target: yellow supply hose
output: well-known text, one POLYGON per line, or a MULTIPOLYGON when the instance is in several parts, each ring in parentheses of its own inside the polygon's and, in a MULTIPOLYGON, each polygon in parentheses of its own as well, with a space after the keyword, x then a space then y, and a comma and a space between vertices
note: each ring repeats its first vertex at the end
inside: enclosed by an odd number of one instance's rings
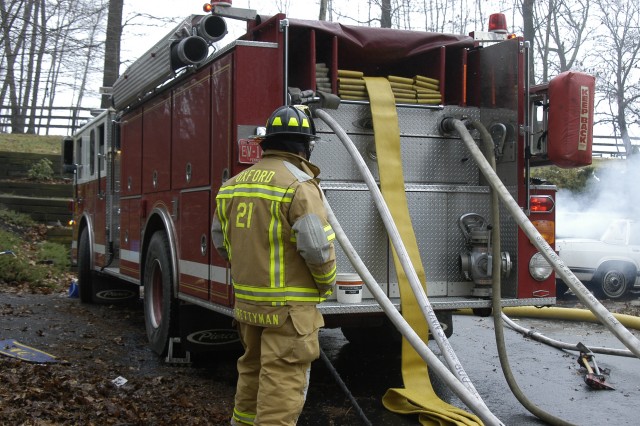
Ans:
MULTIPOLYGON (((426 279, 410 217, 405 193, 400 150, 400 135, 394 97, 389 81, 385 78, 373 77, 364 77, 369 94, 375 134, 375 140, 382 193, 420 280, 426 287, 426 279)), ((402 343, 402 376, 405 387, 389 389, 383 398, 383 405, 392 412, 418 414, 421 424, 426 425, 483 424, 478 417, 443 401, 436 394, 430 382, 426 364, 404 337, 402 343)), ((411 290, 407 277, 394 249, 393 253, 400 289, 402 314, 412 328, 426 340, 428 336, 428 326, 424 321, 415 296, 411 290)))
MULTIPOLYGON (((591 311, 584 309, 571 308, 549 307, 538 308, 534 307, 509 307, 502 310, 508 316, 520 317, 539 318, 579 321, 601 323, 598 319, 591 311)), ((615 313, 611 313, 621 324, 628 328, 640 330, 640 317, 630 315, 615 313)))
POLYGON ((328 219, 344 252, 382 309, 396 328, 402 334, 435 374, 459 397, 461 401, 487 425, 504 425, 501 421, 489 410, 471 382, 446 338, 445 333, 428 301, 424 288, 418 280, 415 270, 408 260, 408 255, 378 185, 361 155, 342 127, 328 114, 321 109, 315 109, 314 114, 326 123, 336 135, 354 161, 354 165, 360 172, 376 206, 389 237, 391 243, 399 254, 413 291, 417 299, 423 302, 425 319, 447 365, 442 362, 429 348, 422 338, 409 325, 373 277, 344 232, 326 199, 324 201, 328 214, 328 219))
MULTIPOLYGON (((589 322, 600 323, 599 319, 590 311, 586 309, 553 307, 538 307, 525 306, 521 307, 504 307, 502 310, 504 314, 510 317, 519 317, 538 318, 589 322)), ((631 315, 615 313, 611 313, 621 324, 630 329, 640 330, 640 317, 631 315)), ((473 315, 472 309, 460 309, 453 312, 456 314, 469 315, 473 315)))

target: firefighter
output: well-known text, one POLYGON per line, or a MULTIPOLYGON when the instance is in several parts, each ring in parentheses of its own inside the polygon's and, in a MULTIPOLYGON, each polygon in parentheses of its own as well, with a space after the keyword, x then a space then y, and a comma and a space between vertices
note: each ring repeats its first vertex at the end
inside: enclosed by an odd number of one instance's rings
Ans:
POLYGON ((212 228, 212 240, 218 252, 230 262, 232 283, 235 295, 234 315, 245 352, 237 361, 238 379, 231 425, 295 425, 302 410, 308 388, 311 362, 319 357, 318 331, 325 323, 316 305, 332 294, 336 273, 334 242, 335 235, 327 220, 327 215, 317 177, 320 171, 309 160, 316 136, 312 119, 300 107, 284 106, 277 109, 268 119, 265 136, 259 138, 264 157, 256 164, 238 174, 223 184, 218 193, 212 228))

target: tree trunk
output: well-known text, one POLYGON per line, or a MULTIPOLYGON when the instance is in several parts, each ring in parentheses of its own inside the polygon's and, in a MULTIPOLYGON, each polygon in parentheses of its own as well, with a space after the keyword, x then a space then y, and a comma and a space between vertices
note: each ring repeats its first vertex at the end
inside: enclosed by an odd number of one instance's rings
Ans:
POLYGON ((391 28, 392 24, 391 15, 391 0, 382 0, 381 3, 381 27, 384 28, 391 28))
MULTIPOLYGON (((109 0, 109 6, 107 28, 105 47, 104 72, 103 79, 103 87, 108 88, 112 88, 119 75, 120 57, 120 48, 122 32, 122 26, 123 0, 109 0)), ((110 94, 102 94, 101 108, 107 108, 112 105, 110 94)))
POLYGON ((23 108, 25 113, 29 115, 29 121, 26 134, 36 134, 36 123, 37 101, 40 73, 40 68, 43 55, 44 46, 46 43, 46 29, 45 12, 44 10, 46 6, 43 0, 36 0, 34 3, 34 14, 29 58, 28 62, 27 86, 25 87, 24 94, 23 108))
POLYGON ((322 21, 326 21, 327 15, 327 6, 328 0, 320 0, 320 4, 319 17, 318 19, 322 21))
POLYGON ((533 52, 534 46, 535 29, 533 19, 533 14, 534 0, 522 0, 523 29, 525 40, 529 42, 530 47, 528 60, 529 64, 529 69, 530 83, 535 85, 535 72, 533 52))
POLYGON ((18 65, 17 58, 21 53, 26 39, 26 31, 29 25, 33 0, 27 0, 23 6, 23 15, 21 18, 21 27, 17 29, 18 34, 14 39, 10 30, 14 27, 4 24, 9 22, 8 15, 9 10, 6 7, 4 0, 0 0, 0 13, 2 14, 4 45, 7 66, 6 73, 6 82, 8 86, 11 111, 11 125, 12 133, 24 133, 26 121, 24 111, 21 107, 22 103, 21 95, 15 73, 18 65), (12 40, 16 40, 13 46, 11 44, 12 40))

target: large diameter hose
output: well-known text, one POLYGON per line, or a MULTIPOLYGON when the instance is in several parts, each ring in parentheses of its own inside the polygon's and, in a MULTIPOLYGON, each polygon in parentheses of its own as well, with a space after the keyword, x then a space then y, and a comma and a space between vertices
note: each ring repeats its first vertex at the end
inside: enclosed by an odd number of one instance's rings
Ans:
MULTIPOLYGON (((561 319, 588 322, 596 322, 600 323, 599 319, 590 311, 586 309, 565 308, 557 307, 547 307, 541 308, 521 306, 519 307, 507 307, 503 308, 503 312, 508 315, 515 316, 535 318, 544 318, 561 319)), ((617 313, 609 313, 614 317, 623 325, 629 329, 640 330, 640 317, 636 316, 617 313)))
POLYGON ((488 409, 477 393, 473 393, 455 377, 440 360, 413 330, 388 298, 376 281, 352 245, 334 214, 325 197, 324 202, 328 215, 328 219, 344 252, 364 282, 387 316, 399 331, 436 375, 441 378, 462 401, 487 425, 504 425, 501 421, 488 409))
POLYGON ((379 213, 414 294, 434 338, 444 357, 449 368, 464 385, 479 399, 481 398, 462 366, 453 349, 448 341, 422 286, 394 222, 391 214, 377 185, 375 180, 359 152, 347 134, 335 120, 326 112, 318 108, 315 112, 317 117, 324 121, 334 132, 352 157, 362 176, 372 196, 377 209, 379 213))
POLYGON ((514 219, 533 244, 584 305, 588 307, 597 317, 626 347, 638 357, 640 357, 640 341, 623 326, 591 293, 577 278, 557 255, 554 250, 544 239, 530 221, 486 160, 462 121, 454 118, 446 118, 441 125, 444 130, 457 132, 473 157, 480 170, 514 219))

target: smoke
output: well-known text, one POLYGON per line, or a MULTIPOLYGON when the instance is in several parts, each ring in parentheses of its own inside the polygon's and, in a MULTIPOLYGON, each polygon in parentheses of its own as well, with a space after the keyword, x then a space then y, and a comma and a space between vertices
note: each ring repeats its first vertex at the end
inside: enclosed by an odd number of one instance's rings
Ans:
POLYGON ((611 160, 602 164, 588 181, 586 189, 580 193, 574 193, 568 190, 559 190, 556 199, 557 208, 556 217, 556 230, 558 238, 574 237, 583 238, 599 238, 611 221, 617 218, 627 218, 640 220, 640 155, 635 155, 626 160, 611 160))

